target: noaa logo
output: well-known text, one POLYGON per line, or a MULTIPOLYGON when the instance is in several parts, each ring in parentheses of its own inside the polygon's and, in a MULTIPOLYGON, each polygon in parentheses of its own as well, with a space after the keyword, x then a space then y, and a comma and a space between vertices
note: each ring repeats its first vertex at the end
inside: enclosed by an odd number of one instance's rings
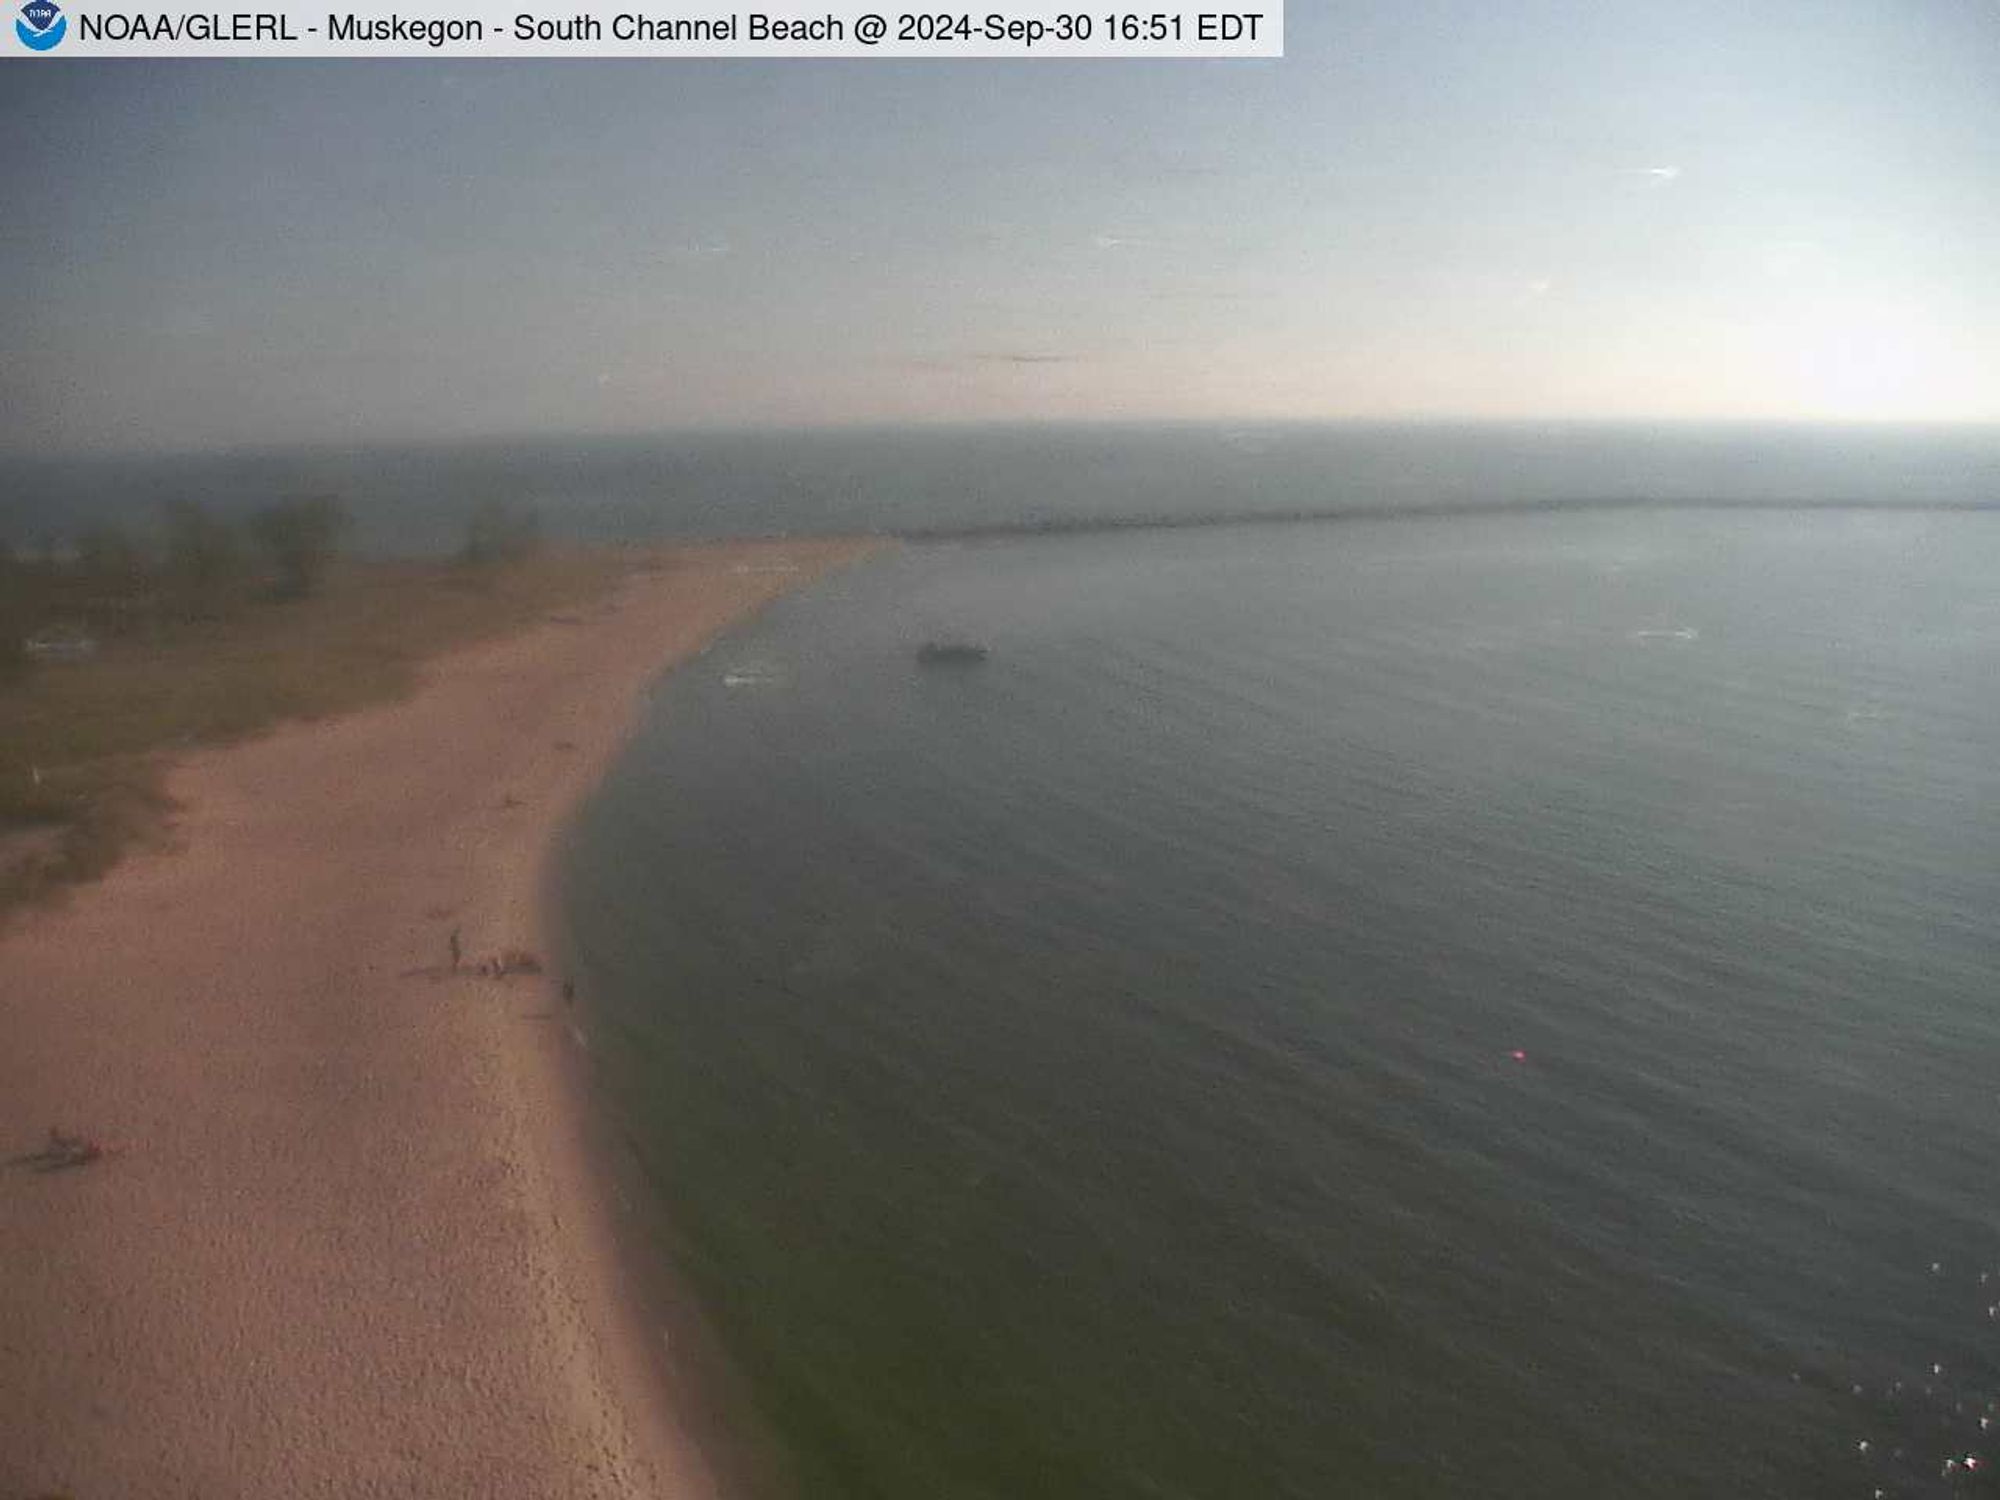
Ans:
POLYGON ((37 51, 49 51, 59 44, 66 34, 67 22, 55 0, 28 0, 22 7, 22 15, 15 23, 15 33, 24 46, 37 51))

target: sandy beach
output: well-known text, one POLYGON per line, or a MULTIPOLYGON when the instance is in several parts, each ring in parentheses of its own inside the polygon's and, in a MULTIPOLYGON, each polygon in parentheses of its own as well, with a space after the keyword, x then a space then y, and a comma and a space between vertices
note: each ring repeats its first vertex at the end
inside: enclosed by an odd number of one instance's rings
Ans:
POLYGON ((687 549, 595 606, 433 662, 409 700, 187 756, 168 782, 179 807, 172 851, 137 855, 58 905, 17 916, 0 940, 0 1497, 549 1496, 711 1497, 718 1482, 653 1369, 658 1354, 621 1288, 608 1198, 589 1152, 569 1055, 577 1045, 559 966, 495 977, 481 966, 513 949, 550 954, 543 890, 557 835, 629 731, 645 684, 744 614, 857 553, 850 543, 758 543, 687 549), (49 1146, 52 1127, 108 1148, 87 1163, 49 1146))

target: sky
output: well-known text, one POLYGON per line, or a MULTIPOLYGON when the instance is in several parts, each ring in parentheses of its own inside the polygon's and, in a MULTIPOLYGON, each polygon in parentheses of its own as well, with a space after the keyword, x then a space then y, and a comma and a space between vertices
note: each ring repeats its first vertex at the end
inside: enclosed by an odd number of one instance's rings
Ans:
POLYGON ((0 451, 29 456, 688 428, 1005 421, 1414 418, 2000 421, 2000 0, 1310 4, 1296 0, 1283 60, 1034 62, 0 62, 0 451))

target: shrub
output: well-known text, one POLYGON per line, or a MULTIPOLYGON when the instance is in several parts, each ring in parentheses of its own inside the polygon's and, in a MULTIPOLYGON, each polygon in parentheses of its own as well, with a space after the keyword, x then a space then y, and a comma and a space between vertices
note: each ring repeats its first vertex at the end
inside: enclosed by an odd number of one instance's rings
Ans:
POLYGON ((476 507, 468 521, 466 539, 460 559, 469 565, 483 566, 520 560, 532 554, 540 545, 540 529, 538 517, 532 507, 509 505, 503 502, 489 500, 476 507))
POLYGON ((249 533, 267 555, 275 574, 274 592, 281 598, 303 598, 315 593, 337 553, 340 538, 349 526, 349 516, 337 497, 318 496, 269 505, 256 512, 249 520, 249 533))

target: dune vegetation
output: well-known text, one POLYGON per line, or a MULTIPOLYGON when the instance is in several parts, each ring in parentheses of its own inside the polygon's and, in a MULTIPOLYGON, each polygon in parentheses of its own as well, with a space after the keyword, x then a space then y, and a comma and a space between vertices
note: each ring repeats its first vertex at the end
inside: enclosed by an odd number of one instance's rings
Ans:
POLYGON ((447 561, 366 561, 340 557, 338 507, 317 501, 269 509, 239 527, 190 505, 170 511, 155 538, 101 529, 58 555, 28 559, 0 553, 0 914, 103 872, 136 842, 158 841, 171 825, 163 771, 174 753, 251 735, 283 720, 328 715, 404 694, 414 685, 418 663, 442 651, 543 619, 603 594, 633 561, 617 553, 537 547, 518 526, 496 547, 492 516, 474 526, 465 554, 447 561))

